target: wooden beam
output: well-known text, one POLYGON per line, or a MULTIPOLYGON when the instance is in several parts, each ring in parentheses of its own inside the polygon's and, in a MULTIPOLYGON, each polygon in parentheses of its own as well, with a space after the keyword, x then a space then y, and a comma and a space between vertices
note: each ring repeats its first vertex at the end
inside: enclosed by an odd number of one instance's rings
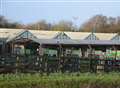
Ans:
POLYGON ((114 44, 113 48, 115 52, 115 61, 117 57, 117 49, 115 45, 114 44))
POLYGON ((5 42, 3 40, 2 49, 2 54, 5 54, 5 42))

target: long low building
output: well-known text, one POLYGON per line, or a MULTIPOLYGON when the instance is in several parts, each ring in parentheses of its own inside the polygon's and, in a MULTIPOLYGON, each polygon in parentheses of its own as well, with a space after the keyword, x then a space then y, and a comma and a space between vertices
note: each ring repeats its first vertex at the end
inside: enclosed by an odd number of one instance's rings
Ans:
MULTIPOLYGON (((72 45, 72 41, 74 41, 73 43, 77 44, 81 44, 82 42, 88 44, 86 43, 90 44, 91 42, 96 43, 99 41, 104 41, 100 43, 103 44, 108 42, 109 45, 109 43, 112 44, 119 44, 120 42, 120 38, 119 34, 115 33, 98 33, 82 32, 69 32, 53 31, 47 31, 35 30, 19 29, 9 29, 1 28, 0 31, 0 39, 2 43, 2 41, 9 42, 18 38, 19 37, 24 38, 28 37, 26 38, 30 38, 30 39, 39 43, 49 43, 49 40, 52 40, 54 45, 54 41, 58 41, 64 44, 65 43, 66 45, 67 41, 65 40, 69 40, 71 43, 72 45), (46 40, 47 42, 44 41, 44 42, 41 40, 46 40), (63 41, 65 42, 62 42, 63 41)), ((69 42, 68 43, 69 45, 69 42)))
MULTIPOLYGON (((20 48, 24 49, 25 48, 29 49, 30 47, 33 52, 34 50, 34 53, 37 53, 38 50, 40 54, 42 50, 41 47, 48 48, 58 49, 59 52, 63 53, 64 49, 67 48, 81 48, 81 50, 82 52, 86 51, 86 48, 93 49, 97 49, 99 48, 101 50, 106 51, 107 47, 108 48, 115 50, 119 50, 120 42, 120 35, 117 33, 101 33, 83 32, 72 32, 54 31, 48 31, 36 30, 18 29, 10 29, 0 28, 0 54, 13 53, 20 53, 20 48)), ((81 54, 84 55, 83 53, 81 54)))

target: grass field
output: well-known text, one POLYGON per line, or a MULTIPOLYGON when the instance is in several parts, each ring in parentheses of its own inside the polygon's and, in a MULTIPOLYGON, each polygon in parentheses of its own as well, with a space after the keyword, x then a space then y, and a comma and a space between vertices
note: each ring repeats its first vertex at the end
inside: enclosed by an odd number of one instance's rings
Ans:
POLYGON ((71 74, 67 73, 65 74, 55 73, 48 76, 44 74, 44 75, 41 76, 41 75, 37 73, 38 74, 1 74, 0 77, 0 88, 120 88, 120 73, 107 73, 109 74, 105 73, 98 74, 84 73, 77 73, 71 74))

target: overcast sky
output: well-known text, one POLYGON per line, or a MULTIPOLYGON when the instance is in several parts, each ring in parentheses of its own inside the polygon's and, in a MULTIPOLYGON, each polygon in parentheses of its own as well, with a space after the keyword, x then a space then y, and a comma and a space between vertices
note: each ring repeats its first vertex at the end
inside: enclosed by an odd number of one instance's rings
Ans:
POLYGON ((48 22, 54 23, 60 21, 60 20, 64 20, 73 21, 75 25, 80 25, 86 21, 93 16, 97 14, 103 14, 101 15, 111 16, 115 17, 120 16, 120 1, 118 0, 102 0, 104 1, 98 0, 0 0, 0 14, 4 16, 13 21, 16 21, 22 23, 29 23, 38 21, 44 19, 48 22))

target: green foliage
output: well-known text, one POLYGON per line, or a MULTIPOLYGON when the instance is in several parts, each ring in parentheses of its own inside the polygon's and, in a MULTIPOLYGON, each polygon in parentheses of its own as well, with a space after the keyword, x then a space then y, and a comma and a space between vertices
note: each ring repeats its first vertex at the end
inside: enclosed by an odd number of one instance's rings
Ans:
POLYGON ((38 74, 1 74, 0 77, 0 88, 119 88, 120 86, 120 73, 114 73, 105 74, 103 73, 99 74, 83 73, 85 74, 81 73, 76 73, 72 74, 66 73, 67 74, 55 73, 48 76, 45 74, 41 76, 41 75, 37 73, 38 74))

